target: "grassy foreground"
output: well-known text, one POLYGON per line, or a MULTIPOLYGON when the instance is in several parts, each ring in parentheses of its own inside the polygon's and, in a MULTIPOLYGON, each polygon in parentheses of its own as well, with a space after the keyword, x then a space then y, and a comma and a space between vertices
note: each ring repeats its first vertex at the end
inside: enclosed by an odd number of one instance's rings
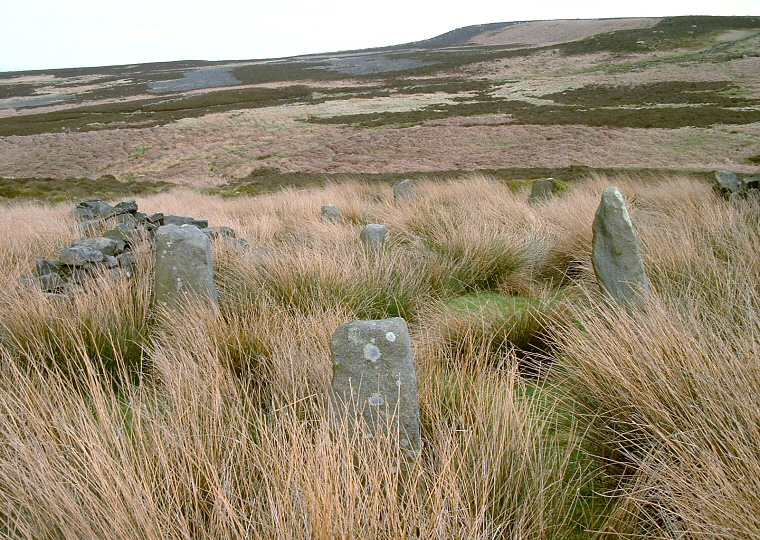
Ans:
POLYGON ((475 175, 464 181, 418 183, 418 198, 394 206, 390 187, 356 182, 252 198, 225 199, 179 191, 140 198, 140 210, 191 215, 234 228, 252 244, 270 251, 243 251, 219 240, 214 246, 220 308, 190 305, 180 314, 160 313, 151 308, 152 256, 148 242, 136 247, 140 269, 132 282, 99 280, 71 297, 47 297, 33 287, 17 287, 19 276, 32 270, 36 256, 51 257, 77 236, 69 205, 13 204, 0 213, 0 406, 0 536, 11 538, 730 538, 760 538, 760 366, 760 205, 757 200, 730 204, 717 198, 706 184, 687 178, 614 178, 629 202, 655 295, 646 313, 627 313, 603 302, 590 267, 591 224, 602 190, 613 182, 601 176, 571 185, 559 198, 530 207, 527 192, 475 175), (392 437, 356 440, 348 422, 335 422, 327 412, 330 377, 329 339, 336 328, 351 319, 405 316, 412 328, 420 387, 423 451, 407 459, 392 437), (363 253, 357 240, 361 226, 374 221, 390 226, 388 249, 377 255, 363 253), (321 223, 318 209, 325 203, 338 204, 345 216, 342 224, 321 223))

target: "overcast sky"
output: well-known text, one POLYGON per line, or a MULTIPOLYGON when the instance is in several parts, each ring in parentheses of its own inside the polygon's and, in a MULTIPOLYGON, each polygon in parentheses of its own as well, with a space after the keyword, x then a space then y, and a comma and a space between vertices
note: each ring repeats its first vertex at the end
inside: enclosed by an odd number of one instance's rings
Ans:
POLYGON ((0 0, 0 71, 113 65, 189 59, 208 60, 228 60, 269 58, 391 45, 429 38, 462 26, 496 22, 572 18, 649 17, 680 15, 760 15, 760 0, 640 0, 636 2, 616 2, 608 0, 534 0, 514 2, 507 0, 482 1, 350 0, 129 0, 118 2, 107 0, 0 0))

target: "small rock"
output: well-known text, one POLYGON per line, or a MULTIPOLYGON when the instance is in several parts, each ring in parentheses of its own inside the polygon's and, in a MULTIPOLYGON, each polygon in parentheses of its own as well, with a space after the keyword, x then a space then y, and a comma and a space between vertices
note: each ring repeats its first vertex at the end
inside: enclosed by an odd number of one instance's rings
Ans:
POLYGON ((104 237, 86 238, 79 239, 74 242, 73 247, 81 246, 102 252, 103 255, 114 256, 123 252, 126 248, 126 243, 122 240, 116 238, 103 236, 104 237))
POLYGON ((192 225, 198 227, 199 229, 208 228, 208 220, 197 220, 193 218, 189 217, 170 215, 165 215, 163 219, 164 225, 175 225, 179 226, 184 225, 192 225))
POLYGON ((324 222, 329 222, 336 223, 342 221, 342 212, 336 205, 332 204, 326 204, 321 207, 321 220, 324 222))
POLYGON ((164 214, 159 212, 149 215, 146 220, 150 223, 160 226, 164 225, 164 214))
POLYGON ((120 202, 115 205, 113 209, 118 209, 128 213, 133 214, 138 211, 138 206, 135 200, 129 200, 131 201, 120 202))
POLYGON ((65 283, 61 276, 57 273, 48 273, 50 274, 41 275, 39 276, 40 288, 45 292, 55 292, 63 290, 65 283))
POLYGON ((403 200, 411 199, 415 197, 416 195, 415 183, 410 179, 406 179, 399 182, 394 185, 393 190, 394 201, 399 202, 403 200))
POLYGON ((234 229, 224 226, 216 227, 205 228, 201 229, 203 233, 207 235, 210 239, 214 240, 218 238, 225 237, 234 239, 236 236, 234 229))
POLYGON ((105 217, 109 215, 113 212, 114 208, 106 202, 99 199, 91 199, 76 203, 76 208, 82 208, 90 210, 95 218, 100 217, 105 217))
POLYGON ((106 268, 110 269, 112 268, 116 268, 120 266, 119 260, 115 257, 110 255, 107 255, 104 260, 104 264, 106 268))
POLYGON ((534 203, 550 199, 552 199, 555 182, 554 178, 549 178, 545 179, 540 179, 536 180, 532 183, 531 192, 529 198, 529 203, 534 203))
POLYGON ((743 188, 742 183, 738 176, 734 173, 726 171, 716 171, 714 177, 715 181, 713 187, 715 191, 727 198, 733 193, 741 193, 743 188))
POLYGON ((60 274, 60 269, 59 265, 55 261, 51 261, 44 258, 36 258, 36 272, 38 276, 43 276, 51 274, 60 274))
POLYGON ((103 261, 105 257, 102 251, 85 245, 76 245, 62 250, 57 261, 58 264, 73 267, 80 267, 95 263, 99 263, 103 261))

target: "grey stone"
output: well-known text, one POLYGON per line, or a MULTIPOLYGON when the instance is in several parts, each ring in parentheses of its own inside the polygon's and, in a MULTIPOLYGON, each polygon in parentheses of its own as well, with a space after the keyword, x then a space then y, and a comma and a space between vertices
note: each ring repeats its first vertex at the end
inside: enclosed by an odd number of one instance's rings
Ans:
POLYGON ((135 236, 139 234, 137 225, 131 224, 118 224, 115 228, 107 231, 103 235, 104 237, 113 238, 117 240, 122 241, 128 246, 134 240, 135 236))
POLYGON ((179 226, 184 225, 191 225, 195 226, 199 228, 208 228, 208 220, 197 220, 191 217, 178 216, 174 215, 165 215, 163 218, 164 225, 175 225, 179 226))
POLYGON ((532 183, 530 196, 529 197, 529 202, 532 203, 539 202, 545 200, 552 199, 555 181, 552 177, 545 179, 540 179, 536 180, 532 183))
POLYGON ((147 221, 148 217, 148 215, 144 213, 140 212, 135 212, 131 214, 138 223, 143 223, 147 221))
POLYGON ((331 355, 333 367, 332 384, 333 397, 339 407, 347 407, 350 412, 362 416, 370 435, 377 434, 388 425, 398 426, 401 445, 412 451, 420 448, 420 422, 416 372, 408 328, 405 320, 400 317, 382 320, 356 321, 340 326, 335 332, 331 341, 331 355))
POLYGON ((107 255, 104 260, 104 264, 106 268, 110 269, 119 267, 120 265, 119 261, 115 256, 107 255))
POLYGON ((324 222, 331 222, 335 223, 339 222, 343 219, 341 210, 337 206, 333 204, 326 204, 321 207, 321 220, 324 222))
POLYGON ((156 232, 156 256, 154 293, 157 304, 173 310, 185 294, 191 294, 206 298, 213 303, 217 301, 217 293, 213 280, 213 269, 210 240, 198 227, 190 225, 181 226, 171 224, 160 227, 156 232))
POLYGON ((111 214, 114 209, 111 205, 99 199, 91 199, 76 203, 76 208, 82 208, 90 210, 94 217, 105 217, 111 214))
POLYGON ((121 224, 126 225, 133 226, 131 225, 137 226, 137 221, 133 215, 129 213, 123 212, 118 214, 112 214, 108 219, 109 223, 121 224))
POLYGON ((59 291, 63 289, 65 285, 63 278, 57 273, 48 273, 50 274, 40 275, 39 278, 40 288, 45 292, 52 292, 59 291))
POLYGON ((751 190, 756 190, 760 189, 760 176, 755 176, 751 177, 746 177, 742 179, 742 183, 744 191, 748 192, 751 190))
POLYGON ((203 233, 213 240, 224 237, 234 239, 236 236, 234 229, 224 226, 218 227, 213 227, 201 229, 203 233))
POLYGON ((147 216, 147 221, 153 224, 160 225, 158 226, 164 225, 164 214, 160 212, 159 212, 147 216))
POLYGON ((80 221, 77 225, 81 233, 86 234, 93 234, 103 227, 103 220, 93 220, 80 221))
POLYGON ((126 249, 126 243, 122 240, 115 238, 103 236, 104 237, 86 238, 79 239, 74 242, 73 247, 81 246, 102 252, 103 255, 110 256, 115 256, 122 252, 126 249))
POLYGON ((369 224, 364 227, 360 233, 360 239, 365 248, 369 250, 378 250, 382 248, 388 233, 388 228, 382 224, 369 224))
POLYGON ((394 185, 393 190, 394 201, 397 202, 414 198, 416 195, 415 183, 410 179, 406 179, 399 182, 394 185))
POLYGON ((85 221, 92 220, 95 218, 95 214, 91 209, 83 207, 76 207, 72 213, 75 218, 80 222, 85 221))
POLYGON ((593 223, 593 237, 592 262, 595 274, 603 291, 621 305, 634 305, 643 307, 643 301, 649 294, 650 286, 641 257, 638 241, 622 195, 617 187, 607 188, 604 192, 593 223))
POLYGON ((134 255, 131 251, 126 251, 116 257, 119 267, 122 268, 127 276, 130 277, 134 274, 134 271, 136 263, 136 259, 134 255))
POLYGON ((716 171, 714 177, 715 182, 713 186, 716 192, 728 198, 733 193, 740 193, 743 187, 740 179, 735 173, 724 171, 716 171))
POLYGON ((138 206, 135 200, 131 200, 129 201, 125 201, 117 203, 114 207, 114 209, 118 209, 124 211, 128 213, 133 214, 138 211, 138 206))
POLYGON ((38 276, 43 276, 51 274, 60 274, 60 268, 57 262, 48 260, 44 258, 36 258, 36 272, 38 276))
POLYGON ((75 245, 61 251, 57 261, 59 265, 78 267, 102 262, 105 257, 103 252, 95 248, 85 245, 75 245))

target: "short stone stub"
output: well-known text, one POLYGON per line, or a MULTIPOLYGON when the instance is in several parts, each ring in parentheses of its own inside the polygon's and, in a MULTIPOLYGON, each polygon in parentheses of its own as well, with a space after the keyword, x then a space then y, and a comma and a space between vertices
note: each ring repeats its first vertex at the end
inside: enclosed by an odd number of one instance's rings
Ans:
POLYGON ((156 303, 172 310, 178 304, 184 295, 191 294, 207 298, 210 302, 215 303, 218 295, 213 280, 213 267, 209 237, 194 225, 166 225, 156 229, 156 256, 154 292, 156 303))
POLYGON ((414 198, 416 195, 416 189, 414 181, 410 179, 405 179, 395 184, 393 190, 394 201, 398 202, 414 198))
POLYGON ((411 451, 419 450, 420 443, 420 423, 416 371, 411 345, 411 340, 406 321, 400 317, 381 320, 361 320, 342 325, 335 332, 331 341, 331 352, 333 367, 332 387, 333 395, 339 406, 348 406, 350 412, 360 415, 370 435, 381 433, 387 428, 398 430, 401 446, 411 451))
POLYGON ((553 178, 547 178, 545 179, 540 179, 536 180, 532 183, 530 196, 529 197, 529 202, 532 203, 540 202, 545 200, 552 199, 555 181, 553 178))
POLYGON ((643 299, 649 295, 650 287, 641 256, 638 241, 623 197, 618 188, 613 186, 604 191, 593 224, 592 262, 595 274, 603 291, 621 305, 634 305, 643 306, 643 299))
POLYGON ((360 233, 360 239, 365 248, 371 251, 380 250, 383 246, 388 233, 388 229, 386 225, 382 224, 369 224, 364 227, 360 233))
POLYGON ((343 220, 342 213, 339 207, 333 204, 326 204, 321 207, 321 221, 331 223, 337 223, 343 220))

